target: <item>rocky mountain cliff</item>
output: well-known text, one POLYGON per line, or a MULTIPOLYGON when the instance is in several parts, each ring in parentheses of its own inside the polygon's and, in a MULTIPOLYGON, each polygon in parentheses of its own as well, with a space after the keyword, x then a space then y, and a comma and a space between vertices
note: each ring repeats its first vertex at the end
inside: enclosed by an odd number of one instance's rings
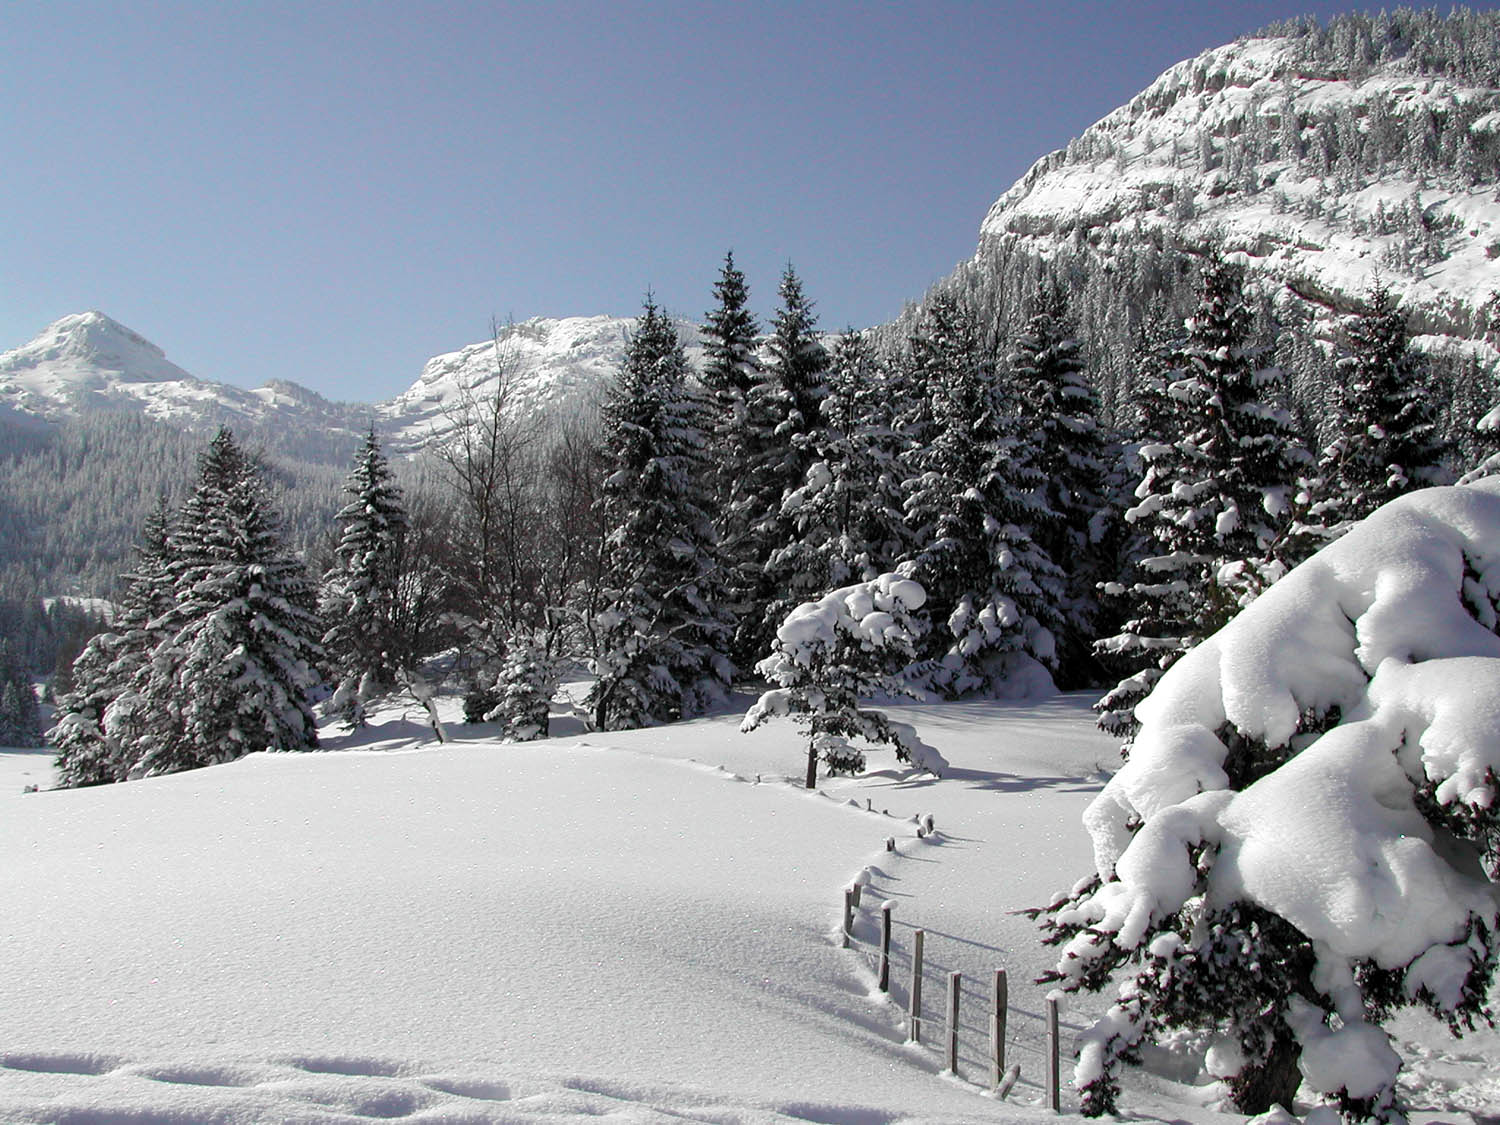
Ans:
POLYGON ((1340 317, 1357 309, 1377 281, 1395 293, 1423 347, 1469 353, 1493 369, 1500 353, 1500 15, 1461 13, 1447 19, 1406 11, 1394 15, 1341 17, 1325 27, 1305 22, 1215 49, 1171 68, 1140 94, 1037 164, 993 205, 982 223, 976 259, 962 266, 954 282, 1013 299, 1050 263, 1074 288, 1097 293, 1091 320, 1137 318, 1149 297, 1167 287, 1168 259, 1218 248, 1246 265, 1248 281, 1286 323, 1310 323, 1314 333, 1330 338, 1340 317))

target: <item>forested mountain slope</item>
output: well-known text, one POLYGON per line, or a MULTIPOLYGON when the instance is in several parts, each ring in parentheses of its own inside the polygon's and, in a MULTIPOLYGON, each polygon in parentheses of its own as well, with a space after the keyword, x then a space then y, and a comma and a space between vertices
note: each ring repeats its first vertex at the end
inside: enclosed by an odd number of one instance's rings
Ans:
POLYGON ((1330 342, 1342 317, 1360 310, 1377 282, 1394 292, 1420 348, 1446 356, 1458 403, 1473 418, 1492 397, 1489 377, 1500 351, 1500 14, 1458 11, 1449 17, 1405 10, 1377 16, 1354 15, 1282 25, 1175 65, 1135 98, 1035 165, 993 205, 982 223, 977 254, 937 288, 962 291, 993 312, 1002 329, 1016 319, 1043 278, 1062 279, 1107 376, 1126 384, 1134 346, 1153 320, 1184 312, 1195 259, 1215 249, 1242 263, 1268 318, 1330 342))

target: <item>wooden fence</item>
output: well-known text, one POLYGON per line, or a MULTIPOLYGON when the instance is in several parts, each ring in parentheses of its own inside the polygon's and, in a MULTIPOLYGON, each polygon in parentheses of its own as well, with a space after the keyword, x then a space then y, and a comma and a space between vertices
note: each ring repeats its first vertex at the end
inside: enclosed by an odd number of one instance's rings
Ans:
MULTIPOLYGON (((972 1049, 975 1041, 990 1090, 1000 1099, 1008 1096, 1020 1078, 1021 1062, 1007 1058, 1008 1035, 1011 1027, 1007 970, 996 966, 990 982, 971 982, 966 989, 962 974, 927 958, 927 932, 921 928, 911 929, 909 944, 902 949, 894 944, 894 902, 884 901, 878 905, 878 936, 873 940, 858 933, 864 887, 856 883, 844 891, 842 945, 863 951, 875 973, 879 989, 905 1008, 908 1042, 938 1049, 954 1077, 965 1077, 964 1070, 975 1062, 972 1049), (924 981, 933 976, 946 988, 939 1013, 930 1013, 924 1005, 924 981), (983 1023, 963 1023, 965 998, 982 1003, 983 1023), (905 961, 906 974, 892 974, 897 961, 905 961), (967 1060, 960 1048, 965 1041, 972 1047, 967 1060), (905 975, 904 997, 900 980, 893 980, 893 975, 905 975)), ((1046 998, 1044 1052, 1045 1082, 1043 1089, 1045 1104, 1054 1111, 1062 1112, 1058 1000, 1053 995, 1046 998)), ((1011 1039, 1010 1045, 1023 1053, 1027 1048, 1011 1039)))

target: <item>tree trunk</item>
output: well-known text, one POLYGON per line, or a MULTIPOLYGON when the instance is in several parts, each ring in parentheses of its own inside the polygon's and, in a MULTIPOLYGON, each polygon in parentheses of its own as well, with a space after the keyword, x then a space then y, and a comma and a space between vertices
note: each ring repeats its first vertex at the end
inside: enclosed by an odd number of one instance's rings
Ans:
POLYGON ((809 743, 805 787, 810 790, 816 788, 817 755, 816 742, 810 738, 809 743))
POLYGON ((1267 1112, 1274 1106, 1279 1105, 1290 1111, 1302 1077, 1298 1064, 1301 1049, 1289 1035, 1276 1041, 1266 1059, 1262 1063, 1249 1065, 1238 1075, 1229 1080, 1231 1098, 1238 1112, 1250 1115, 1257 1115, 1267 1112))

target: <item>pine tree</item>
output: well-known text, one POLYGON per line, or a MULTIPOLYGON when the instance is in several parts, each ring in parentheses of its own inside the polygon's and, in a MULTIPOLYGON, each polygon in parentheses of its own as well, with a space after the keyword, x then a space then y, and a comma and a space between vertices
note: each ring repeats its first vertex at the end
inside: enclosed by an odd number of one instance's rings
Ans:
POLYGON ((746 447, 748 456, 734 505, 734 520, 741 531, 727 543, 736 569, 733 585, 739 612, 733 650, 736 661, 747 668, 768 651, 780 620, 777 578, 768 568, 772 555, 792 538, 791 521, 782 514, 786 495, 802 484, 814 459, 814 445, 821 426, 821 403, 827 393, 829 357, 816 332, 816 317, 793 268, 788 264, 778 291, 780 304, 774 317, 763 378, 751 391, 746 406, 746 447))
POLYGON ((515 741, 529 741, 546 737, 548 733, 550 704, 559 687, 560 673, 559 661, 549 650, 546 636, 540 632, 512 635, 507 639, 506 652, 496 684, 498 702, 482 718, 500 725, 499 737, 515 741))
POLYGON ((794 715, 808 736, 805 788, 814 789, 820 761, 830 775, 859 773, 865 768, 865 752, 849 740, 892 745, 901 761, 911 762, 937 776, 946 765, 940 754, 920 741, 911 727, 860 706, 860 697, 901 691, 900 667, 915 655, 914 644, 924 627, 917 613, 926 597, 920 585, 893 572, 827 592, 816 600, 797 606, 780 627, 772 653, 761 664, 760 671, 775 687, 763 694, 745 717, 741 729, 747 733, 775 716, 794 715))
POLYGON ((155 716, 145 752, 131 767, 132 775, 150 776, 230 760, 256 751, 313 749, 318 743, 309 697, 318 682, 315 668, 322 656, 312 587, 301 564, 283 546, 258 467, 244 455, 227 429, 221 429, 202 459, 199 484, 181 513, 174 535, 175 606, 161 619, 170 634, 152 651, 150 679, 143 693, 155 716))
POLYGON ((146 740, 160 716, 155 713, 145 694, 152 673, 151 655, 167 634, 163 621, 175 604, 171 514, 163 495, 141 531, 135 570, 126 577, 119 612, 112 628, 91 638, 73 662, 70 688, 58 698, 55 737, 58 773, 65 788, 125 780, 134 762, 146 751, 146 740))
POLYGON ((706 315, 701 331, 705 353, 701 381, 709 395, 712 418, 712 447, 718 481, 716 493, 722 503, 731 498, 748 456, 745 431, 747 403, 763 372, 757 353, 757 325, 748 307, 749 293, 744 274, 735 266, 732 251, 726 254, 719 281, 713 287, 716 304, 706 315))
POLYGON ((407 524, 400 488, 395 484, 372 425, 344 489, 351 499, 335 516, 343 528, 336 563, 325 578, 321 602, 322 617, 331 624, 321 640, 334 671, 337 687, 331 705, 354 726, 363 725, 365 700, 392 686, 405 657, 397 621, 398 546, 407 524))
POLYGON ((686 385, 687 363, 674 327, 649 296, 628 345, 623 367, 602 408, 607 469, 602 502, 609 531, 605 546, 605 609, 594 618, 597 681, 589 697, 598 729, 620 729, 676 720, 722 697, 732 678, 732 665, 726 656, 731 627, 722 603, 722 574, 709 507, 702 406, 686 385))
POLYGON ((1002 413, 994 365, 983 353, 970 316, 953 298, 941 296, 932 302, 919 332, 912 338, 913 361, 931 388, 935 439, 918 457, 919 475, 907 482, 906 516, 917 550, 901 568, 925 587, 930 630, 926 658, 911 670, 924 686, 951 696, 992 689, 1027 666, 1028 660, 1055 666, 1055 637, 1061 626, 1062 573, 1036 541, 1032 530, 1040 515, 1040 479, 1019 430, 1019 416, 1002 413))
POLYGON ((1332 437, 1320 454, 1315 478, 1308 489, 1308 508, 1301 520, 1312 532, 1304 553, 1335 537, 1385 503, 1411 489, 1445 482, 1444 459, 1450 450, 1439 434, 1434 401, 1411 347, 1405 318, 1387 289, 1379 285, 1371 292, 1366 310, 1349 321, 1345 330, 1348 353, 1338 361, 1332 408, 1332 437))
POLYGON ((1030 460, 1041 481, 1040 515, 1033 532, 1050 559, 1067 561, 1068 567, 1061 608, 1064 620, 1058 654, 1060 677, 1065 684, 1086 682, 1092 677, 1090 650, 1100 616, 1097 585, 1110 576, 1108 542, 1112 512, 1106 496, 1111 441, 1100 421, 1099 399, 1088 379, 1079 341, 1074 337, 1060 289, 1045 291, 1009 359, 1009 382, 1020 410, 1022 427, 1028 438, 1030 460))
POLYGON ((45 744, 36 693, 25 670, 13 657, 7 643, 0 638, 0 746, 20 748, 35 748, 45 744))
POLYGON ((905 539, 901 511, 901 475, 885 379, 867 339, 851 330, 840 337, 834 349, 822 411, 822 426, 812 444, 814 460, 800 486, 785 495, 781 512, 791 537, 775 551, 767 564, 777 590, 770 612, 784 617, 792 608, 825 592, 891 570, 901 555, 905 539))
POLYGON ((1239 272, 1215 256, 1204 263, 1200 301, 1171 357, 1165 394, 1180 406, 1168 419, 1182 424, 1182 431, 1148 440, 1138 449, 1145 473, 1135 492, 1137 503, 1124 517, 1148 535, 1153 553, 1136 564, 1137 579, 1126 588, 1136 607, 1119 634, 1098 642, 1099 652, 1133 662, 1137 669, 1099 702, 1100 726, 1129 740, 1137 726, 1133 708, 1175 659, 1220 626, 1284 572, 1293 483, 1308 461, 1285 410, 1278 401, 1282 374, 1258 363, 1267 349, 1251 339, 1252 314, 1245 300, 1239 272))

